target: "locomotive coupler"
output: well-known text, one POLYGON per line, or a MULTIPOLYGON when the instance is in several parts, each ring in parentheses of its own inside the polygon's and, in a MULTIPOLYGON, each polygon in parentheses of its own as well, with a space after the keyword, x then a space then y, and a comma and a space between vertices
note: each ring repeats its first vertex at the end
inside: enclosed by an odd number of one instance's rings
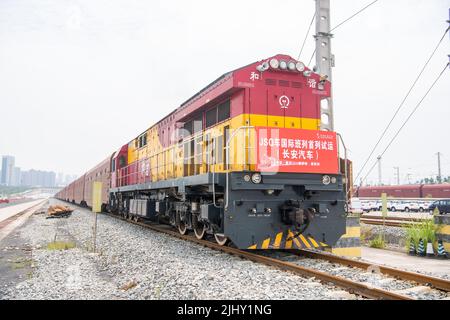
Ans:
POLYGON ((287 201, 281 208, 282 221, 287 225, 293 226, 297 232, 301 233, 305 231, 313 219, 315 211, 314 209, 306 209, 302 208, 301 202, 287 201))

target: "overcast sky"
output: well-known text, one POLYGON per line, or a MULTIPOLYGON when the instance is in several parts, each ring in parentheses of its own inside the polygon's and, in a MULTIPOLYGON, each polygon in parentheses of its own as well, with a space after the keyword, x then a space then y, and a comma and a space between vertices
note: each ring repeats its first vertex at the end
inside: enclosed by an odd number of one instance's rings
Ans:
MULTIPOLYGON (((16 164, 24 169, 45 169, 60 172, 81 174, 168 113, 220 75, 235 68, 281 53, 297 57, 314 9, 314 0, 254 1, 205 1, 70 0, 0 0, 0 154, 16 155, 16 164)), ((356 172, 445 30, 450 0, 381 0, 365 12, 336 30, 332 47, 337 60, 334 75, 335 119, 336 130, 344 134, 356 172)), ((443 173, 450 176, 450 76, 448 70, 382 161, 385 183, 394 182, 394 166, 400 167, 402 179, 406 181, 406 173, 423 176, 437 173, 437 151, 443 152, 443 173)), ((448 61, 450 39, 446 37, 438 52, 392 128, 396 130, 448 61)), ((335 25, 371 1, 367 0, 332 1, 332 25, 335 25)), ((310 35, 302 59, 308 62, 315 43, 310 35)), ((368 180, 377 181, 377 169, 368 180)))

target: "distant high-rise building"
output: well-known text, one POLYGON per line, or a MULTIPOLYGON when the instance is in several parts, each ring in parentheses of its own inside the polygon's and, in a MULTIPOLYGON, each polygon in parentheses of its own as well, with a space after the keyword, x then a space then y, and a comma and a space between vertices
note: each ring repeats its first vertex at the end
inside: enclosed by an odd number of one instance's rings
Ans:
POLYGON ((56 185, 56 174, 55 172, 51 172, 32 170, 28 170, 30 171, 23 172, 22 175, 22 185, 24 186, 28 186, 37 187, 35 186, 44 187, 55 187, 56 185))
POLYGON ((12 156, 3 156, 2 159, 2 173, 1 177, 0 184, 8 186, 11 185, 11 181, 13 177, 13 174, 15 162, 15 158, 12 156))
POLYGON ((60 173, 62 172, 58 173, 56 181, 56 185, 59 186, 65 185, 64 184, 64 173, 60 173))
POLYGON ((13 170, 13 172, 10 183, 11 186, 20 186, 21 184, 21 168, 17 167, 14 167, 13 170))

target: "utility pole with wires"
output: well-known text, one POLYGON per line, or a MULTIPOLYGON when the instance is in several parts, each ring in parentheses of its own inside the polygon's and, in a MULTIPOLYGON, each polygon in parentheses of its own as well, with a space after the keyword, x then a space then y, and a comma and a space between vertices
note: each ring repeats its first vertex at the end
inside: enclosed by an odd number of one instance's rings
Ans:
MULTIPOLYGON (((332 83, 332 67, 334 67, 334 57, 331 52, 331 40, 333 36, 331 33, 330 16, 330 0, 316 0, 316 33, 314 37, 316 42, 316 71, 325 79, 332 83)), ((332 90, 331 88, 330 98, 326 99, 326 103, 321 104, 322 125, 321 130, 334 131, 334 120, 332 90)))
POLYGON ((443 153, 439 152, 436 154, 438 158, 438 175, 437 179, 438 183, 442 183, 442 179, 441 162, 441 158, 442 154, 443 153))
POLYGON ((380 156, 376 159, 378 159, 378 174, 379 182, 379 186, 382 186, 383 185, 382 178, 382 162, 381 164, 382 157, 380 156))
POLYGON ((397 184, 398 185, 402 184, 399 182, 401 182, 400 179, 401 179, 400 174, 400 167, 394 167, 394 170, 396 170, 396 174, 397 184))

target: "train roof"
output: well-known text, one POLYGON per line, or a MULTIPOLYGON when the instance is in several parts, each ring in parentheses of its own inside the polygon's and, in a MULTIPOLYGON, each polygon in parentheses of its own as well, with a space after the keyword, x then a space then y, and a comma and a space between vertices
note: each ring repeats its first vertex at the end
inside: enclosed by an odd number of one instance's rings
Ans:
MULTIPOLYGON (((244 70, 252 66, 256 67, 265 63, 269 63, 272 59, 276 59, 280 61, 284 60, 284 61, 288 62, 292 61, 298 63, 299 61, 292 57, 288 55, 282 54, 278 54, 267 58, 253 62, 244 66, 235 69, 231 71, 225 73, 210 83, 185 101, 177 108, 164 117, 159 121, 155 122, 154 124, 132 139, 128 141, 127 145, 135 140, 135 139, 149 131, 151 129, 162 124, 166 120, 172 117, 176 117, 176 114, 180 114, 182 110, 187 109, 190 105, 195 103, 198 99, 200 97, 207 92, 216 87, 220 87, 223 83, 231 80, 232 83, 232 77, 236 75, 240 71, 244 70)), ((313 77, 320 77, 320 75, 313 73, 313 77)), ((310 71, 310 69, 305 66, 305 71, 310 71)))
POLYGON ((403 190, 407 190, 416 189, 421 187, 421 185, 399 185, 395 186, 369 186, 361 187, 358 189, 363 190, 398 190, 402 189, 403 190))

